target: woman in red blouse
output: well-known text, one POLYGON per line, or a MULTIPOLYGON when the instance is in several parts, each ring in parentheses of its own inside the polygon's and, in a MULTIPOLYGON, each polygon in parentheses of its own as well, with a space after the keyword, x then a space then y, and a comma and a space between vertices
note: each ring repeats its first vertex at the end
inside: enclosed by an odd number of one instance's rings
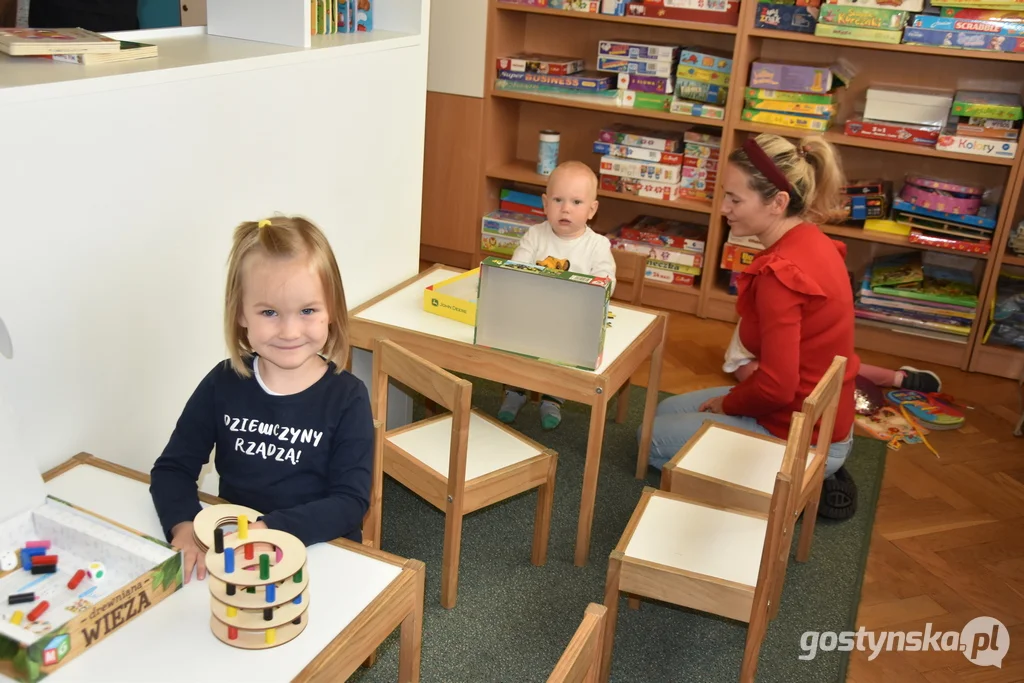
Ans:
POLYGON ((777 135, 761 134, 730 154, 723 175, 721 212, 735 236, 754 236, 766 247, 738 278, 739 340, 757 360, 757 368, 736 386, 717 387, 672 397, 660 403, 654 425, 649 463, 659 469, 694 435, 706 419, 786 439, 792 413, 797 411, 838 354, 848 359, 826 470, 826 484, 820 511, 834 517, 850 516, 855 506, 855 488, 842 466, 851 449, 854 412, 854 384, 860 363, 854 351, 853 295, 844 260, 845 247, 822 233, 817 224, 844 219, 840 190, 844 181, 836 151, 822 136, 810 136, 795 144, 777 135), (838 493, 828 504, 829 493, 838 493))

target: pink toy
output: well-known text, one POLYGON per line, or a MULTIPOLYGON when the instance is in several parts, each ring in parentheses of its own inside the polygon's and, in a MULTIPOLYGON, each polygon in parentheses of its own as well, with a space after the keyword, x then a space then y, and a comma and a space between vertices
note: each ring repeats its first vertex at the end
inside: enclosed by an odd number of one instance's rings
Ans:
POLYGON ((976 215, 981 206, 981 195, 970 196, 958 195, 944 191, 928 189, 907 182, 902 189, 900 195, 903 200, 925 209, 959 215, 976 215))

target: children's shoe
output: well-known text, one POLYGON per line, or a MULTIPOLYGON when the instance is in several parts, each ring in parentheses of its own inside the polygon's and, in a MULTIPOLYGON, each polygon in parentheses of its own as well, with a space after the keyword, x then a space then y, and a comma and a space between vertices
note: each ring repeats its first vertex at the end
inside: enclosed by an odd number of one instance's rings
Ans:
POLYGON ((548 400, 542 400, 540 405, 541 423, 543 428, 547 430, 551 430, 556 428, 560 424, 561 420, 560 404, 556 402, 548 400))
POLYGON ((511 424, 516 418, 519 411, 527 401, 527 397, 525 393, 512 390, 506 390, 504 399, 497 415, 498 419, 504 423, 511 424))
POLYGON ((840 467, 834 474, 824 480, 818 510, 818 515, 824 518, 836 520, 847 520, 855 514, 857 505, 857 488, 851 476, 844 467, 840 467))
POLYGON ((890 391, 886 394, 887 400, 896 405, 905 408, 912 418, 930 430, 949 430, 958 429, 965 424, 965 416, 940 398, 949 398, 942 395, 928 394, 917 391, 901 389, 890 391))
POLYGON ((904 373, 904 378, 900 385, 900 388, 920 392, 927 394, 932 393, 937 393, 941 391, 941 380, 938 375, 930 371, 920 370, 910 366, 903 366, 899 369, 904 373))

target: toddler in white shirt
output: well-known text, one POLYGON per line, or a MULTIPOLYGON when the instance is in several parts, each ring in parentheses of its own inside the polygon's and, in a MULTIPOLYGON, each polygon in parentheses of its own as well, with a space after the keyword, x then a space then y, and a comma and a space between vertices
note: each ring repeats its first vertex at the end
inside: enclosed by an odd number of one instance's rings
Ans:
MULTIPOLYGON (((614 292, 616 266, 608 238, 593 231, 588 225, 598 209, 597 191, 598 181, 593 171, 586 165, 577 161, 568 161, 558 166, 549 177, 546 193, 542 197, 547 220, 533 227, 524 235, 511 260, 529 264, 537 264, 550 258, 568 262, 563 264, 568 271, 610 278, 614 292)), ((506 387, 505 396, 497 417, 505 423, 512 423, 527 399, 525 391, 515 387, 506 387)), ((554 429, 560 423, 562 398, 544 395, 540 406, 541 422, 544 429, 554 429)))

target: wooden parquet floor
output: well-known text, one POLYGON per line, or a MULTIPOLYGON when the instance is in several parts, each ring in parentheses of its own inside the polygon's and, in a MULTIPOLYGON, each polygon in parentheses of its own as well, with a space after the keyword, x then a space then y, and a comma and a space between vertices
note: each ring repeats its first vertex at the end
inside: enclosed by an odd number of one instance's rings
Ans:
MULTIPOLYGON (((1006 683, 1024 681, 1024 439, 1011 435, 1020 409, 1017 384, 1013 381, 936 366, 930 366, 879 353, 862 352, 863 362, 895 369, 906 364, 935 371, 943 379, 943 391, 969 406, 967 427, 951 432, 932 432, 927 436, 942 458, 937 458, 923 444, 889 452, 876 518, 857 620, 867 631, 923 631, 929 621, 933 631, 960 631, 969 620, 986 615, 1000 620, 1010 631, 1010 646, 1001 668, 976 666, 960 652, 882 652, 870 662, 868 652, 852 652, 848 681, 855 683, 1006 683)), ((721 370, 722 356, 733 330, 730 324, 672 313, 660 389, 675 394, 732 382, 721 370)), ((635 374, 634 384, 647 386, 647 367, 635 374)), ((800 645, 794 642, 794 658, 800 645)))

